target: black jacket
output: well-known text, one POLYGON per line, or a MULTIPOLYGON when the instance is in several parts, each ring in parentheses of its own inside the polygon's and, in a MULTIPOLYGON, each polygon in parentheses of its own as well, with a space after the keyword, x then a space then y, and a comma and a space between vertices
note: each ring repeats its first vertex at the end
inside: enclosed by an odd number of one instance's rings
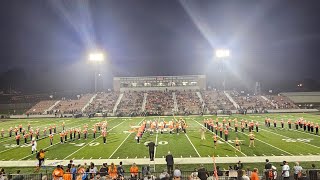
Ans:
POLYGON ((170 154, 169 153, 166 157, 167 166, 168 165, 173 165, 174 164, 174 160, 172 155, 170 154))

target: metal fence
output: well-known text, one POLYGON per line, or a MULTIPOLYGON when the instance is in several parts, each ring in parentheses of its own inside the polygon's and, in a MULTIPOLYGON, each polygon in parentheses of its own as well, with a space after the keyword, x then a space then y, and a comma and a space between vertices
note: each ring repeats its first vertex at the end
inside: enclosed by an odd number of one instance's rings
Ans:
MULTIPOLYGON (((7 175, 8 180, 53 180, 52 173, 41 173, 37 174, 11 174, 7 175)), ((137 177, 131 177, 131 174, 129 172, 125 172, 122 176, 117 177, 118 180, 124 180, 128 179, 133 180, 160 180, 160 174, 161 176, 162 172, 152 172, 146 173, 138 172, 137 177)), ((79 180, 79 176, 83 176, 86 178, 80 178, 80 180, 108 180, 113 178, 107 176, 101 176, 99 172, 94 174, 90 173, 84 174, 71 174, 71 180, 79 180)), ((176 178, 170 175, 165 178, 161 179, 162 180, 169 180, 173 179, 178 180, 200 180, 195 177, 190 176, 195 172, 193 171, 181 171, 181 178, 176 178)), ((243 180, 237 177, 238 175, 235 171, 231 172, 227 171, 222 171, 222 176, 219 176, 219 180, 243 180)), ((320 171, 318 168, 313 170, 305 170, 307 176, 311 180, 320 180, 320 171)), ((259 175, 260 180, 269 180, 271 179, 266 179, 265 175, 262 171, 259 175)), ((283 178, 280 171, 277 176, 274 180, 282 180, 283 178)), ((294 175, 292 171, 290 174, 289 180, 294 180, 294 175)), ((209 170, 208 174, 212 176, 213 172, 209 170)), ((213 178, 209 180, 216 180, 213 178)), ((250 174, 248 174, 248 175, 250 179, 250 174)), ((63 180, 63 178, 59 179, 63 180)))

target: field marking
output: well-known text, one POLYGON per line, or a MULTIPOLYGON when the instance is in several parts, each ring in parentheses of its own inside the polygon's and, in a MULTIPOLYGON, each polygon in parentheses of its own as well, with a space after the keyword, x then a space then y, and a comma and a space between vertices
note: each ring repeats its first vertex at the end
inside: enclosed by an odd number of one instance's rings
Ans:
POLYGON ((297 129, 291 129, 294 131, 299 132, 305 134, 314 136, 319 138, 320 136, 315 134, 307 133, 303 131, 295 130, 297 129))
POLYGON ((154 159, 156 157, 156 153, 158 140, 158 132, 156 135, 156 139, 155 143, 156 145, 154 151, 154 159))
POLYGON ((122 145, 129 137, 132 133, 128 134, 128 135, 121 143, 115 150, 114 152, 113 150, 113 152, 109 157, 108 159, 110 159, 122 145))
MULTIPOLYGON (((56 145, 61 144, 60 141, 52 145, 48 146, 42 149, 44 149, 45 150, 56 145)), ((28 155, 23 158, 22 158, 18 160, 22 160, 34 154, 30 154, 28 155)), ((74 128, 82 126, 83 125, 81 125, 73 127, 74 128)), ((58 135, 58 133, 57 133, 54 135, 58 135)), ((56 159, 57 159, 57 158, 56 157, 56 159)))
MULTIPOLYGON (((19 147, 21 146, 16 146, 16 147, 5 149, 7 150, 0 151, 0 154, 7 151, 18 148, 19 147)), ((46 136, 44 137, 38 139, 40 140, 37 140, 37 142, 41 140, 43 140, 49 137, 50 136, 46 136)), ((74 122, 72 123, 71 123, 68 125, 73 124, 77 123, 78 122, 74 122)), ((52 134, 57 135, 60 133, 56 132, 58 133, 54 133, 52 134)), ((57 143, 55 144, 51 145, 53 146, 59 144, 57 143)), ((49 146, 43 149, 48 149, 46 148, 51 147, 49 146)), ((81 125, 77 126, 74 127, 76 127, 83 126, 81 125)), ((30 156, 29 154, 28 156, 24 157, 26 158, 30 156)), ((26 143, 29 144, 32 142, 30 140, 30 143, 26 143)), ((22 160, 21 158, 20 160, 22 160)))
POLYGON ((199 157, 201 157, 201 156, 197 150, 194 145, 191 141, 187 134, 185 132, 185 135, 192 146, 196 152, 199 157))
MULTIPOLYGON (((123 144, 129 137, 132 133, 128 134, 128 135, 121 143, 115 150, 114 152, 113 150, 113 152, 109 157, 108 159, 110 159, 116 152, 123 144)), ((137 124, 139 125, 143 122, 146 117, 145 117, 137 124)))
MULTIPOLYGON (((290 139, 294 139, 287 136, 283 135, 270 131, 263 129, 262 130, 276 135, 290 139)), ((300 141, 298 142, 303 143, 305 144, 316 148, 320 148, 320 147, 316 146, 315 145, 300 141)))
MULTIPOLYGON (((247 156, 246 154, 241 151, 239 151, 232 145, 228 142, 225 142, 234 149, 241 153, 242 155, 247 156)), ((204 127, 206 126, 204 126, 200 123, 197 121, 193 119, 193 121, 194 121, 200 125, 200 126, 204 127)), ((219 136, 217 136, 218 138, 223 140, 224 139, 219 136)), ((214 132, 210 131, 208 132, 212 132, 210 133, 215 134, 214 132)))
MULTIPOLYGON (((292 156, 294 155, 286 151, 275 146, 268 143, 257 138, 254 138, 257 140, 265 144, 277 149, 290 155, 292 156)), ((247 136, 250 136, 245 133, 240 131, 239 131, 237 131, 247 136)), ((234 128, 229 128, 232 129, 234 128)))
MULTIPOLYGON (((86 147, 88 145, 101 137, 103 135, 101 135, 99 136, 83 146, 78 149, 63 159, 64 160, 78 152, 82 149, 86 147)), ((109 130, 106 132, 109 132, 123 123, 127 121, 125 119, 124 121, 113 127, 109 130)))
MULTIPOLYGON (((5 141, 0 141, 0 144, 11 140, 15 140, 14 132, 13 131, 13 136, 10 138, 9 136, 5 136, 9 138, 10 139, 6 139, 5 141)), ((33 128, 40 128, 40 130, 43 130, 39 127, 45 127, 49 125, 47 124, 46 124, 39 126, 35 127, 31 126, 33 128)), ((67 125, 75 124, 78 122, 72 122, 69 124, 67 125)), ((43 138, 39 138, 42 139, 46 137, 41 137, 43 138)), ((81 121, 79 120, 74 120, 77 121, 81 121)), ((58 126, 56 127, 60 127, 62 126, 58 126)), ((48 131, 49 133, 49 128, 48 131)), ((53 129, 52 130, 53 132, 53 129)))

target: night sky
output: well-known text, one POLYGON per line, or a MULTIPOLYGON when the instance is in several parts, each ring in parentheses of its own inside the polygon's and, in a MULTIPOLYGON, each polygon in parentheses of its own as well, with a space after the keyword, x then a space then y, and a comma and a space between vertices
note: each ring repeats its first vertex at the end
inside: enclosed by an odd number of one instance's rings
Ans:
POLYGON ((225 63, 227 77, 230 81, 228 86, 243 86, 250 89, 255 81, 260 81, 267 88, 274 88, 278 85, 310 78, 318 80, 320 76, 318 69, 320 62, 318 58, 320 51, 320 1, 278 1, 274 0, 262 1, 211 1, 137 0, 71 0, 60 1, 56 0, 30 0, 26 1, 2 0, 0 8, 0 32, 1 36, 0 45, 0 72, 4 74, 1 80, 5 82, 2 88, 8 88, 7 75, 9 70, 23 71, 21 77, 24 83, 17 85, 10 81, 10 86, 31 91, 50 90, 60 91, 66 89, 86 89, 92 85, 92 73, 96 67, 103 74, 104 88, 112 87, 112 76, 182 75, 193 74, 206 74, 210 83, 214 86, 217 79, 221 78, 220 68, 221 64, 214 59, 214 49, 222 47, 231 49, 232 55, 225 63), (94 67, 86 61, 87 53, 96 48, 103 49, 109 58, 105 64, 94 67))

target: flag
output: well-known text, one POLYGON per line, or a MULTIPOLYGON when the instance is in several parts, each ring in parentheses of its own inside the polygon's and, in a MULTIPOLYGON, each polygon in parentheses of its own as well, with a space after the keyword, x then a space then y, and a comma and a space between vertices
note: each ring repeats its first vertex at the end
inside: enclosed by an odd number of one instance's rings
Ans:
POLYGON ((215 180, 218 180, 217 167, 216 169, 215 158, 213 154, 213 158, 212 156, 213 160, 214 168, 214 174, 215 180))

